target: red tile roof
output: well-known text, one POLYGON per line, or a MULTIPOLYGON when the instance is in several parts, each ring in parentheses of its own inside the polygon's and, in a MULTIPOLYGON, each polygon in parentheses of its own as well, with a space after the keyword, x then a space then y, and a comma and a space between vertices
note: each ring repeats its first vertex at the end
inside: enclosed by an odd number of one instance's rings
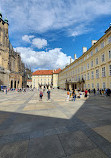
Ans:
POLYGON ((33 71, 32 75, 52 75, 53 74, 53 70, 38 70, 34 72, 33 71))
POLYGON ((60 68, 55 71, 52 73, 56 74, 60 73, 61 69, 60 68))
POLYGON ((60 68, 56 70, 38 70, 32 73, 33 76, 38 75, 52 75, 54 72, 54 74, 58 74, 61 70, 60 68))

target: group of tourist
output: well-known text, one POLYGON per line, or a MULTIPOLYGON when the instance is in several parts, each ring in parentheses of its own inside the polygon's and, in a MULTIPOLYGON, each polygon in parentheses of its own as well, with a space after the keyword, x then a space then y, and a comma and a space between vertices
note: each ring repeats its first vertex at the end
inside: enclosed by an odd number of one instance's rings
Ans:
POLYGON ((73 101, 77 100, 75 99, 77 98, 81 98, 83 95, 86 99, 89 94, 90 96, 90 93, 93 93, 95 96, 96 94, 99 95, 103 96, 101 95, 106 96, 110 96, 111 92, 111 90, 109 88, 105 89, 97 89, 97 91, 96 91, 95 87, 93 90, 88 89, 87 91, 87 89, 83 90, 82 91, 78 89, 79 90, 75 90, 77 89, 70 91, 70 88, 67 92, 67 101, 69 101, 71 97, 72 102, 73 101))
MULTIPOLYGON (((111 89, 108 88, 104 89, 97 89, 97 90, 96 92, 95 88, 91 91, 95 94, 94 95, 98 94, 97 95, 110 96, 111 92, 111 89)), ((89 88, 88 92, 90 93, 91 92, 89 88)))

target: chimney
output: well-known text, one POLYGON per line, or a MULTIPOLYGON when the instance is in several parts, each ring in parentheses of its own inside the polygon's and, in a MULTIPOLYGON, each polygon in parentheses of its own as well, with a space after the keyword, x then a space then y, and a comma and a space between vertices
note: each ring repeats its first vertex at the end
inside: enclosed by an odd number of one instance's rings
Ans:
POLYGON ((96 40, 92 40, 92 46, 98 41, 96 40))
POLYGON ((78 59, 77 58, 75 53, 74 56, 74 60, 78 59))
POLYGON ((70 65, 72 62, 72 58, 70 58, 70 65))
POLYGON ((83 54, 87 51, 87 47, 83 47, 83 54))

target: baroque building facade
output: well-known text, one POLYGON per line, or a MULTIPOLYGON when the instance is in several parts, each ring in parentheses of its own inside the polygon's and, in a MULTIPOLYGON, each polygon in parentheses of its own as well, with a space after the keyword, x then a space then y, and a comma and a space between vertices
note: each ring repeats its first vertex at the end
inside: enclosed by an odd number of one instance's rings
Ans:
POLYGON ((111 90, 111 25, 105 32, 105 33, 98 41, 92 40, 92 44, 91 48, 87 49, 86 47, 83 47, 83 55, 79 57, 80 58, 74 60, 74 62, 73 62, 64 68, 59 74, 59 87, 62 89, 67 89, 65 90, 71 89, 69 90, 76 89, 99 89, 97 88, 101 89, 110 88, 111 90))
POLYGON ((57 88, 58 86, 58 75, 61 70, 62 69, 59 69, 55 70, 38 70, 32 73, 32 88, 38 88, 36 89, 43 88, 48 88, 46 89, 53 87, 53 88, 57 88))
POLYGON ((0 85, 4 85, 8 87, 6 88, 21 88, 26 86, 27 82, 25 67, 25 66, 21 59, 20 54, 15 51, 14 50, 9 40, 8 29, 8 21, 6 17, 4 21, 2 18, 2 14, 0 12, 0 85))

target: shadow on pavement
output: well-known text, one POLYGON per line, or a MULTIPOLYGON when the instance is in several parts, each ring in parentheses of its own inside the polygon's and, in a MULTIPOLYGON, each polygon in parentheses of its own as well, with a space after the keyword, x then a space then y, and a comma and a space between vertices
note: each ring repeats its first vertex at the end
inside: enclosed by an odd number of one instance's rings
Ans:
POLYGON ((0 157, 7 158, 47 158, 67 158, 65 157, 72 158, 90 158, 88 157, 94 158, 98 157, 103 158, 111 157, 111 98, 107 98, 98 96, 92 96, 87 99, 83 105, 76 113, 71 119, 64 119, 49 117, 34 115, 19 113, 0 111, 0 157))

